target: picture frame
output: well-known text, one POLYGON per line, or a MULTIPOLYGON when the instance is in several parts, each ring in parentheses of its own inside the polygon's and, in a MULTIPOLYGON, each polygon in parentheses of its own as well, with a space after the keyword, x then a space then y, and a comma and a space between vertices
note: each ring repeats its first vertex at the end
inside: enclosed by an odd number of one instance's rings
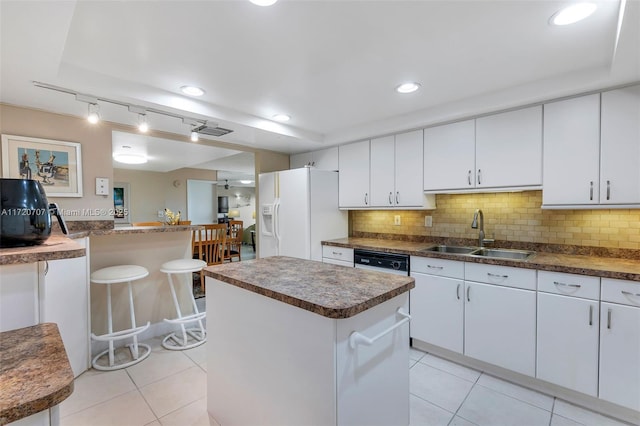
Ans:
POLYGON ((1 138, 2 146, 2 178, 32 179, 41 183, 48 197, 82 197, 83 193, 82 174, 81 145, 80 143, 3 134, 1 138))
POLYGON ((114 222, 117 224, 130 224, 131 222, 130 188, 130 184, 126 182, 114 182, 113 188, 114 216, 114 222))

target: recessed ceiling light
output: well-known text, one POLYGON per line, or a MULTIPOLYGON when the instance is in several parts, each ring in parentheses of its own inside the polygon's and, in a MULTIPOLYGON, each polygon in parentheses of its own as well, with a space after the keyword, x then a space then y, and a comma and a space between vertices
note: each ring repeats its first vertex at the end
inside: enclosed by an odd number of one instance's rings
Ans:
POLYGON ((595 3, 583 2, 585 3, 578 3, 568 6, 557 12, 551 17, 550 21, 552 24, 560 26, 572 24, 588 17, 595 11, 597 7, 595 3))
POLYGON ((396 87, 396 91, 399 93, 404 93, 402 94, 411 93, 417 91, 420 87, 421 86, 419 83, 413 82, 408 82, 400 85, 396 87))
POLYGON ((292 118, 289 115, 285 114, 275 114, 272 118, 277 121, 284 122, 288 121, 292 118))
POLYGON ((249 184, 253 182, 250 180, 240 180, 240 184, 241 183, 246 185, 247 184, 249 184))
POLYGON ((276 0, 250 0, 250 2, 256 5, 261 6, 270 6, 276 3, 278 1, 276 0))
POLYGON ((146 156, 139 154, 125 154, 122 153, 118 154, 114 154, 113 157, 115 161, 126 164, 143 164, 148 161, 146 156))
POLYGON ((179 89, 185 94, 191 96, 202 96, 205 92, 204 90, 198 87, 185 85, 187 86, 183 86, 179 89))

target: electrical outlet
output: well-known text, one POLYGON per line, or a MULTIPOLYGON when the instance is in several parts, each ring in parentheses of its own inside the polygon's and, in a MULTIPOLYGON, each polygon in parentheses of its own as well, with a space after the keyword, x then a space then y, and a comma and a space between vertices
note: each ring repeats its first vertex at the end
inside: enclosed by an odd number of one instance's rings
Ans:
POLYGON ((401 225, 401 216, 399 215, 395 215, 394 218, 394 225, 399 226, 397 225, 401 225))
POLYGON ((164 216, 164 210, 159 210, 158 209, 157 214, 159 218, 163 218, 164 216))
POLYGON ((425 221, 424 226, 427 227, 432 227, 433 223, 432 216, 425 216, 425 221))

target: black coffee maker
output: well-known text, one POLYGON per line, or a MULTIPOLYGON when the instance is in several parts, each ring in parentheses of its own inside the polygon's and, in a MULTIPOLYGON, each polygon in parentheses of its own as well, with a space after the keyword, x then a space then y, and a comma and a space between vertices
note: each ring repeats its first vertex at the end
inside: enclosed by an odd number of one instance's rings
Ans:
POLYGON ((63 233, 68 234, 66 225, 59 211, 57 204, 48 202, 43 187, 38 181, 27 179, 10 179, 0 178, 0 247, 13 247, 42 244, 51 235, 51 215, 56 215, 63 233))

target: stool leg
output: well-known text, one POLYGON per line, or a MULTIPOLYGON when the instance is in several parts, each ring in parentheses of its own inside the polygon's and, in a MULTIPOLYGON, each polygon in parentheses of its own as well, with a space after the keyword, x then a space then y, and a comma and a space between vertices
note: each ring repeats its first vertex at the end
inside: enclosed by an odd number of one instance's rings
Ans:
MULTIPOLYGON (((193 295, 193 292, 191 292, 191 298, 193 309, 194 314, 199 314, 199 311, 196 303, 195 298, 193 295)), ((201 338, 204 338, 205 334, 204 326, 203 325, 202 320, 198 320, 198 323, 200 328, 201 338)), ((202 270, 199 272, 202 273, 202 270)))
MULTIPOLYGON (((129 304, 130 310, 131 326, 132 330, 136 328, 136 324, 134 308, 133 297, 132 286, 131 281, 128 281, 129 304)), ((138 349, 138 343, 137 334, 133 336, 132 355, 133 359, 138 359, 139 354, 138 349)))
MULTIPOLYGON (((173 281, 171 273, 168 273, 168 279, 172 296, 178 317, 179 318, 183 318, 181 311, 175 290, 173 281)), ((188 338, 184 324, 180 324, 183 337, 183 345, 187 346, 188 338)))
MULTIPOLYGON (((113 333, 112 314, 112 309, 111 288, 111 284, 107 284, 107 305, 108 327, 108 333, 111 334, 113 333)), ((109 366, 114 366, 114 340, 110 338, 109 343, 109 353, 108 351, 109 366)))

